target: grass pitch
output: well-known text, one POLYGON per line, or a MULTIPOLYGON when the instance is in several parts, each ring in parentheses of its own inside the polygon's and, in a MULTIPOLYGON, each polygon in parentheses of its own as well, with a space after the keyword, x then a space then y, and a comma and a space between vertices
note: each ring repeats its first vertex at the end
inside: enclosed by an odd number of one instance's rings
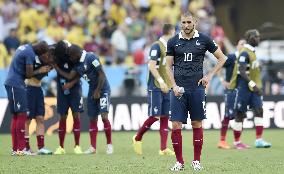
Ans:
MULTIPOLYGON (((27 173, 30 174, 36 173, 45 174, 49 173, 56 174, 58 173, 63 174, 82 174, 93 173, 97 174, 104 173, 110 174, 114 173, 129 174, 143 173, 144 174, 156 174, 173 173, 168 170, 175 162, 175 156, 159 156, 158 153, 160 140, 159 136, 159 132, 153 131, 146 133, 143 139, 143 155, 139 156, 133 152, 131 139, 135 132, 117 132, 113 133, 114 155, 106 155, 105 152, 106 147, 104 133, 100 132, 98 138, 98 153, 94 155, 75 155, 73 152, 73 134, 66 135, 65 147, 67 155, 33 156, 20 157, 10 156, 10 150, 11 146, 10 135, 0 134, 0 173, 15 174, 27 173)), ((192 136, 192 131, 183 131, 183 151, 186 167, 185 171, 180 173, 194 173, 223 174, 228 173, 233 174, 237 173, 242 174, 279 174, 284 173, 284 130, 279 129, 271 130, 266 129, 264 133, 265 139, 273 144, 271 149, 257 149, 253 147, 251 149, 240 151, 234 149, 226 150, 221 150, 216 148, 219 138, 219 131, 205 131, 204 136, 204 143, 201 162, 205 170, 198 172, 194 171, 190 166, 193 157, 192 136)), ((245 130, 242 137, 243 142, 247 143, 253 146, 255 137, 255 130, 245 130)), ((58 146, 58 138, 56 134, 52 136, 46 136, 45 146, 53 150, 58 146)), ((86 132, 81 135, 81 146, 84 150, 88 148, 89 144, 89 137, 86 132)), ((30 142, 33 149, 36 150, 36 136, 31 136, 30 142)), ((228 131, 228 142, 232 142, 232 131, 228 131)), ((172 148, 170 142, 170 133, 169 136, 168 145, 172 148)))

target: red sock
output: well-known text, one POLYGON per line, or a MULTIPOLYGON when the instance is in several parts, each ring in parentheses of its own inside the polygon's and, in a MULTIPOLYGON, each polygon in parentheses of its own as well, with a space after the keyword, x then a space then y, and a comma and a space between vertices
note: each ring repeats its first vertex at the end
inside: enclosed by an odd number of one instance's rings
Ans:
POLYGON ((44 147, 44 135, 37 135, 37 141, 38 149, 40 149, 44 147))
POLYGON ((174 129, 176 130, 172 130, 172 132, 171 136, 173 148, 175 152, 176 158, 176 159, 179 163, 184 164, 183 158, 182 155, 182 140, 181 129, 174 129))
POLYGON ((227 140, 226 139, 226 134, 228 129, 228 125, 230 120, 229 118, 225 117, 222 122, 221 132, 221 136, 220 140, 223 141, 227 140))
POLYGON ((25 144, 26 150, 29 150, 30 148, 29 140, 29 136, 25 136, 25 144))
POLYGON ((201 151, 202 151, 203 139, 203 129, 202 127, 200 128, 193 128, 193 138, 194 154, 194 162, 195 160, 200 161, 201 151))
POLYGON ((16 115, 13 115, 11 122, 11 126, 10 127, 11 131, 12 143, 12 147, 13 151, 17 151, 18 147, 17 142, 17 135, 16 131, 17 117, 16 115))
POLYGON ((148 130, 149 130, 149 129, 153 123, 157 121, 158 119, 154 117, 149 117, 144 123, 140 129, 139 129, 135 138, 136 141, 141 141, 144 133, 148 130))
POLYGON ((161 140, 160 145, 160 150, 165 150, 167 147, 168 130, 168 119, 170 119, 166 116, 164 116, 160 118, 160 138, 161 138, 160 142, 161 140))
POLYGON ((255 127, 256 129, 256 139, 258 139, 262 137, 263 131, 263 126, 257 126, 255 127))
POLYGON ((18 150, 22 151, 25 147, 26 146, 25 137, 25 123, 27 116, 27 114, 25 113, 20 113, 22 114, 18 114, 17 117, 18 117, 16 123, 16 128, 17 138, 18 146, 18 150))
POLYGON ((78 117, 76 117, 72 120, 74 120, 73 126, 73 130, 75 142, 75 145, 79 145, 80 137, 80 118, 78 117))
POLYGON ((111 129, 111 125, 108 119, 103 119, 105 120, 101 120, 103 121, 105 134, 106 136, 107 144, 112 144, 111 132, 112 130, 111 129))
POLYGON ((64 148, 64 143, 66 131, 66 119, 60 119, 59 123, 59 127, 58 131, 60 144, 61 147, 64 148))
POLYGON ((242 131, 238 131, 234 130, 234 141, 236 142, 240 141, 240 138, 242 131))
POLYGON ((94 121, 90 120, 90 127, 89 131, 91 143, 92 147, 96 149, 96 140, 98 131, 97 122, 98 121, 94 121))

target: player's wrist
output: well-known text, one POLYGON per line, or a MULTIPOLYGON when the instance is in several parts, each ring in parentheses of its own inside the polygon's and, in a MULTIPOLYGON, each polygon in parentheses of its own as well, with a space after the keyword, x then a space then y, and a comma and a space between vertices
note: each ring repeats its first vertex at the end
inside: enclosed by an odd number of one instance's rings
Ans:
POLYGON ((248 84, 249 86, 249 87, 253 88, 257 85, 256 84, 254 81, 250 80, 248 84))

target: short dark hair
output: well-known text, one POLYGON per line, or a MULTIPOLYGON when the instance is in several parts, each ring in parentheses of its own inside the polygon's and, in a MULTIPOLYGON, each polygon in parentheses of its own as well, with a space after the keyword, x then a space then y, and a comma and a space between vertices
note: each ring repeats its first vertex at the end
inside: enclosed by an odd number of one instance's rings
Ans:
POLYGON ((170 31, 174 29, 174 26, 171 24, 164 24, 163 27, 163 35, 167 35, 171 32, 170 31))
POLYGON ((254 38, 257 36, 258 36, 259 32, 257 29, 249 29, 251 30, 247 30, 244 36, 245 40, 248 42, 249 42, 254 38))
POLYGON ((61 58, 66 56, 68 45, 62 40, 58 42, 55 46, 54 54, 56 58, 61 58))
POLYGON ((190 12, 186 12, 181 15, 183 17, 193 17, 193 16, 190 12))
POLYGON ((41 41, 35 44, 35 51, 38 56, 40 56, 44 54, 49 51, 49 48, 47 42, 43 41, 41 41))

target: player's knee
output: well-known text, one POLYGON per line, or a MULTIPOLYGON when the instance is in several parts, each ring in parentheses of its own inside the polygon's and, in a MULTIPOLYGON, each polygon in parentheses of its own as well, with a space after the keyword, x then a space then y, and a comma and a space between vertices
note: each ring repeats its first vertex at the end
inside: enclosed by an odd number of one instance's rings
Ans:
POLYGON ((97 122, 98 120, 98 118, 96 117, 92 118, 90 118, 90 122, 97 122))
POLYGON ((106 112, 102 113, 101 114, 102 120, 108 120, 108 113, 106 112))
POLYGON ((78 112, 72 112, 73 118, 80 118, 80 113, 78 112))
POLYGON ((236 122, 243 122, 243 119, 246 118, 246 113, 244 112, 239 112, 239 110, 236 114, 235 119, 236 122))
POLYGON ((257 108, 253 109, 254 118, 255 117, 259 117, 263 118, 263 108, 257 108))
POLYGON ((191 121, 192 128, 201 128, 202 126, 202 121, 191 121))
POLYGON ((180 122, 173 121, 172 124, 172 129, 174 130, 183 128, 182 127, 182 123, 180 122))
POLYGON ((62 120, 66 120, 67 118, 67 114, 65 115, 61 115, 60 118, 62 120))
POLYGON ((41 117, 36 117, 36 123, 39 124, 43 124, 44 122, 44 117, 40 116, 41 117))

